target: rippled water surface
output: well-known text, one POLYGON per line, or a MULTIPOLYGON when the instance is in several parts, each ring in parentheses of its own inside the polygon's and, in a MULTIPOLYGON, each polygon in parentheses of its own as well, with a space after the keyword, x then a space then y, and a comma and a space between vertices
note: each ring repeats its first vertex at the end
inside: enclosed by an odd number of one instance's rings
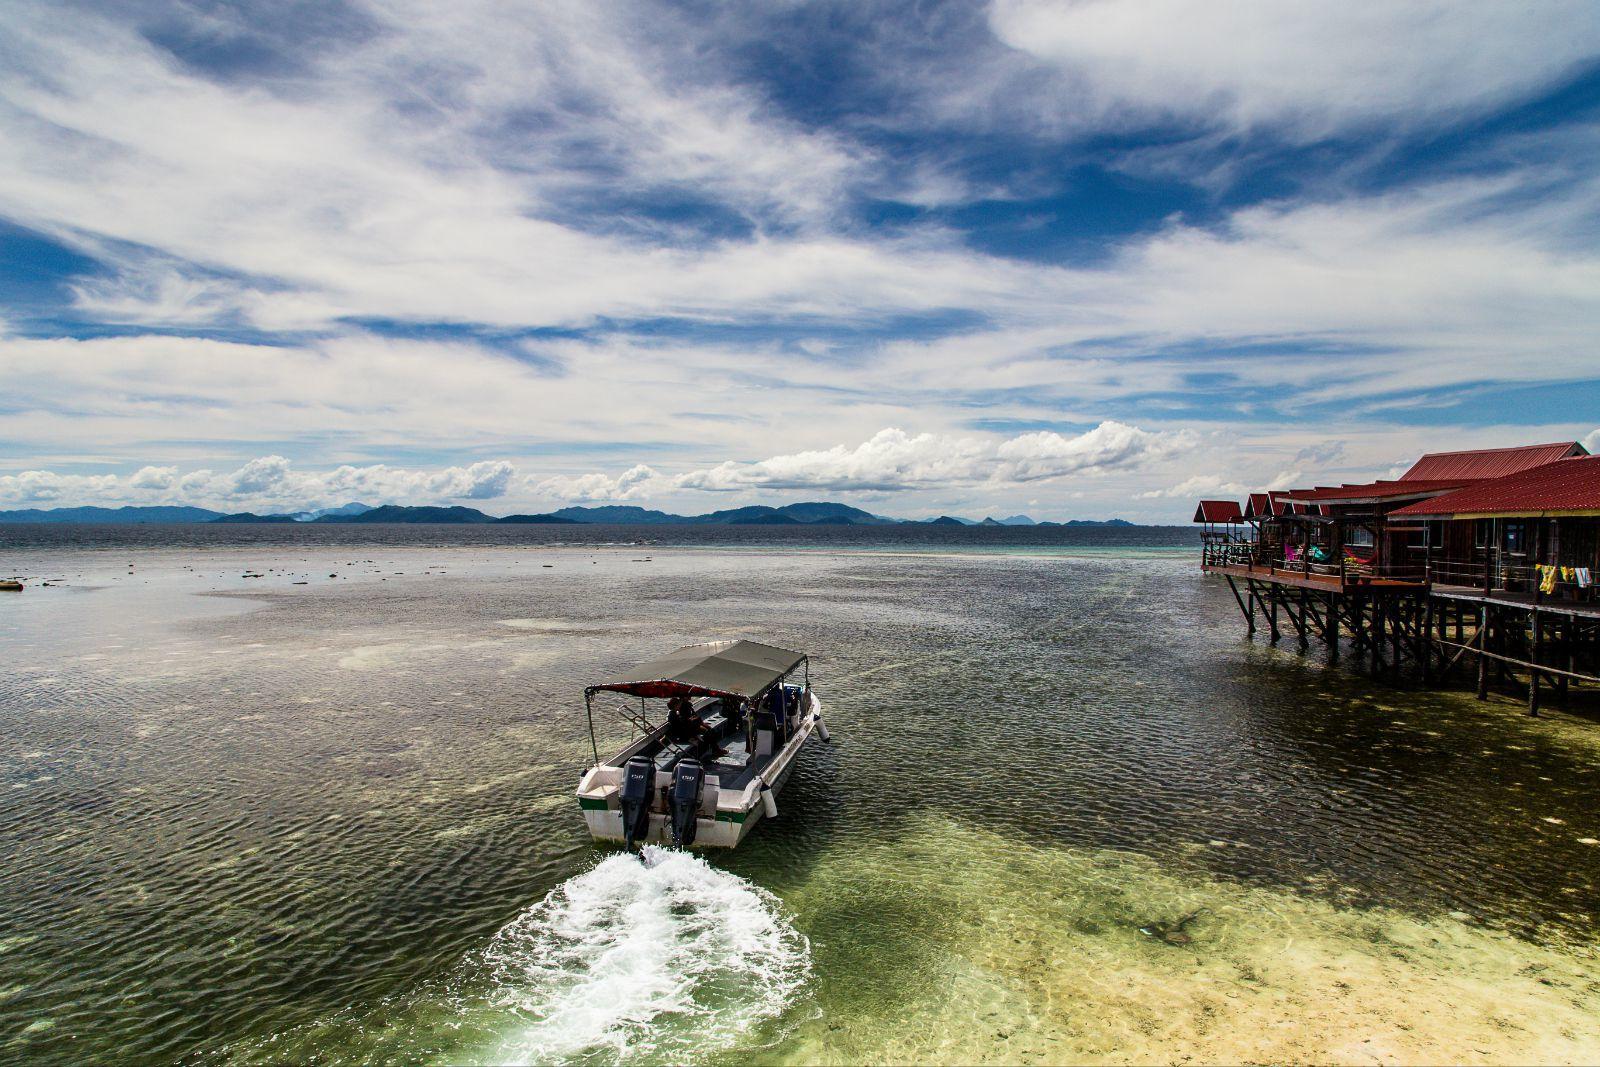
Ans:
POLYGON ((0 600, 0 849, 0 1058, 10 1061, 630 1061, 1095 1060, 1592 1061, 1600 1056, 1599 726, 1559 715, 1534 722, 1507 703, 1387 687, 1309 656, 1246 641, 1228 590, 1201 578, 1176 536, 1058 542, 845 543, 607 544, 590 532, 558 544, 449 543, 449 533, 348 534, 240 534, 174 546, 147 530, 112 541, 8 540, 0 572, 56 581, 0 600), (739 634, 809 651, 835 742, 808 748, 771 821, 734 854, 655 854, 648 866, 589 844, 571 792, 588 754, 582 685, 679 644, 739 634))

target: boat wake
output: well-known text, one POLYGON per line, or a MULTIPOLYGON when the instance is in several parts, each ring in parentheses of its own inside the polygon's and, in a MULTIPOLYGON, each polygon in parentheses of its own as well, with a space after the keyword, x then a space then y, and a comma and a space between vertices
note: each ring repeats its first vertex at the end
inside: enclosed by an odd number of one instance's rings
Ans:
POLYGON ((496 934, 484 955, 502 1004, 526 1024, 508 1033, 487 1058, 501 1063, 638 1059, 682 1061, 728 1045, 759 1023, 777 1017, 793 1002, 810 969, 809 941, 783 919, 777 900, 764 890, 689 853, 647 845, 641 858, 618 853, 565 883, 496 934))

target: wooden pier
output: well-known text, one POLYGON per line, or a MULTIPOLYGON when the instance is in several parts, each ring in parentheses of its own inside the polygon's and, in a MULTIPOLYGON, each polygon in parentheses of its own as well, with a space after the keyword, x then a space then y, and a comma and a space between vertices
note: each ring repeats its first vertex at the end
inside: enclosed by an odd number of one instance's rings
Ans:
POLYGON ((1481 700, 1496 692, 1524 698, 1530 714, 1537 715, 1547 696, 1564 704, 1578 686, 1600 693, 1600 605, 1546 601, 1534 594, 1379 579, 1340 582, 1337 576, 1308 575, 1280 569, 1221 565, 1202 568, 1225 579, 1252 638, 1262 632, 1273 645, 1290 638, 1305 653, 1320 645, 1331 662, 1339 662, 1342 651, 1364 660, 1371 676, 1438 686, 1471 685, 1481 700))
POLYGON ((1251 494, 1247 502, 1202 500, 1194 520, 1204 524, 1201 570, 1225 579, 1252 639, 1262 631, 1272 643, 1292 638, 1304 653, 1319 644, 1334 662, 1345 652, 1364 658, 1371 675, 1435 686, 1471 685, 1481 700, 1496 692, 1518 696, 1535 716, 1548 698, 1565 703, 1580 690, 1600 694, 1600 491, 1600 457, 1589 456, 1577 442, 1425 456, 1398 480, 1251 494))

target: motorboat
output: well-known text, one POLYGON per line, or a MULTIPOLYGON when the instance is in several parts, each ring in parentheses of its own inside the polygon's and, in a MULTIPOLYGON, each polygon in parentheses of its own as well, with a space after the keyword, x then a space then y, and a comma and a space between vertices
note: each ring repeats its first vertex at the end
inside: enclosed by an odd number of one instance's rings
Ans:
POLYGON ((597 840, 622 842, 629 851, 646 843, 667 843, 684 848, 733 848, 763 819, 776 817, 778 796, 794 767, 799 753, 814 736, 828 740, 820 699, 811 687, 807 655, 750 640, 725 640, 684 647, 584 690, 593 761, 578 783, 577 795, 588 829, 597 840), (608 759, 600 757, 595 726, 597 713, 628 721, 634 738, 608 759))

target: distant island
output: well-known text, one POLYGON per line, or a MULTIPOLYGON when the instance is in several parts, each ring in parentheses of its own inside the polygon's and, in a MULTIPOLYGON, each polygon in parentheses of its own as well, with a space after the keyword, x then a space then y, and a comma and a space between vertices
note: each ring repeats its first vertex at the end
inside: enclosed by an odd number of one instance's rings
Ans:
POLYGON ((1038 522, 1025 515, 977 520, 948 515, 922 520, 904 520, 880 516, 843 503, 817 501, 775 506, 757 505, 721 510, 699 515, 682 515, 630 505, 568 506, 549 513, 494 516, 466 506, 413 506, 392 504, 373 506, 357 503, 296 513, 225 513, 204 508, 180 506, 75 507, 0 511, 0 523, 176 524, 189 523, 246 524, 546 524, 821 526, 825 525, 921 525, 979 527, 1136 526, 1124 519, 1051 521, 1038 522))

